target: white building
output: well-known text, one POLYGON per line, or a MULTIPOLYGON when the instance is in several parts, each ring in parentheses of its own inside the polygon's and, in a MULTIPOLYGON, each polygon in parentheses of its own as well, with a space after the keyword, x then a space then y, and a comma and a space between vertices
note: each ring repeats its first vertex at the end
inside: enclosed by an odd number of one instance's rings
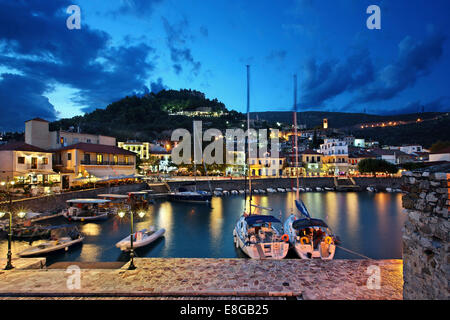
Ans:
POLYGON ((336 139, 325 139, 323 144, 320 145, 320 153, 321 153, 326 156, 341 155, 348 155, 348 145, 344 140, 336 139))
POLYGON ((450 147, 448 147, 440 151, 432 153, 429 154, 429 160, 430 162, 443 161, 449 161, 450 163, 450 147))

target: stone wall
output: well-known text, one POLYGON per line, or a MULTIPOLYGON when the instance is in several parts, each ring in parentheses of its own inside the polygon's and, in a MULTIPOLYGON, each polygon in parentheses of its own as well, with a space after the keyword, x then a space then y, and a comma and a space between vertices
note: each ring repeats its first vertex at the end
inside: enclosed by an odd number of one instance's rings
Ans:
POLYGON ((26 210, 32 212, 57 212, 66 207, 66 201, 75 198, 97 198, 97 194, 105 194, 109 193, 124 194, 128 192, 148 189, 147 184, 143 183, 138 183, 136 184, 129 184, 110 187, 97 188, 93 189, 68 192, 60 194, 39 197, 27 199, 17 200, 14 201, 14 207, 26 210))
POLYGON ((404 288, 403 293, 404 299, 449 299, 449 283, 450 279, 449 256, 450 225, 448 217, 449 213, 449 190, 450 164, 442 165, 412 172, 404 172, 402 179, 403 189, 406 193, 403 197, 403 206, 406 210, 407 217, 403 231, 403 262, 404 288))

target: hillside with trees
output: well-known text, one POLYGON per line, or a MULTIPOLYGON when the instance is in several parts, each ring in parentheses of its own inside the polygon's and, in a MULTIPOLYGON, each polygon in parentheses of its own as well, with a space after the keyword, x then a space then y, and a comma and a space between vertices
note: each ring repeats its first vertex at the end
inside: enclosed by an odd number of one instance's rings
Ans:
POLYGON ((168 136, 173 129, 180 128, 192 129, 192 119, 203 120, 204 127, 211 127, 223 129, 227 126, 239 126, 241 121, 245 120, 244 115, 232 110, 227 110, 224 104, 216 99, 207 99, 203 93, 193 90, 163 90, 156 94, 152 93, 141 96, 128 96, 109 105, 104 109, 98 109, 83 116, 77 116, 72 118, 59 120, 50 124, 51 130, 59 129, 66 130, 80 130, 86 133, 93 133, 114 136, 122 140, 126 139, 149 140, 153 138, 168 136), (194 111, 200 109, 223 114, 217 117, 205 116, 190 117, 185 115, 173 115, 173 113, 184 111, 194 111))

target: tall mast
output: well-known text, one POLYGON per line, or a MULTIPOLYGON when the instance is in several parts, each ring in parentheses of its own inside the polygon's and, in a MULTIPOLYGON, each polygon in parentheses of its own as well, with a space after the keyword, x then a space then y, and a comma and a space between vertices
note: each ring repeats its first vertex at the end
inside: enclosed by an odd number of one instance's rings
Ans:
MULTIPOLYGON (((250 67, 251 66, 247 65, 247 116, 247 149, 248 155, 250 152, 250 128, 250 67)), ((249 156, 247 156, 248 164, 248 178, 250 198, 249 201, 249 215, 251 215, 252 209, 251 210, 252 198, 252 194, 251 175, 250 160, 249 156)))
POLYGON ((299 168, 298 153, 298 144, 297 123, 297 76, 298 75, 294 74, 294 102, 293 111, 294 125, 295 145, 295 153, 296 173, 296 185, 297 183, 296 199, 299 199, 299 176, 298 172, 299 168))

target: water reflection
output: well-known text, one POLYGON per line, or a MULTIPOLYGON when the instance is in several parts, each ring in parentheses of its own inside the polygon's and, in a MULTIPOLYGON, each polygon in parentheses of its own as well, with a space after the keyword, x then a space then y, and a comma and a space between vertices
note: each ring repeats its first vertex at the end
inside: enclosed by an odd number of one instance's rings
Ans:
MULTIPOLYGON (((244 208, 244 200, 242 195, 237 195, 218 198, 214 197, 211 205, 198 205, 160 201, 151 206, 146 216, 142 218, 135 217, 135 230, 147 228, 151 225, 166 229, 165 237, 147 247, 139 249, 137 253, 139 257, 222 257, 229 258, 240 257, 241 253, 235 249, 232 236, 233 229, 244 208)), ((401 230, 405 217, 401 205, 401 194, 371 193, 308 192, 299 194, 313 217, 324 219, 330 227, 342 240, 342 246, 375 259, 388 258, 401 258, 401 230)), ((106 261, 127 260, 128 256, 115 247, 115 243, 130 234, 130 220, 113 217, 104 222, 79 224, 81 230, 86 236, 83 245, 64 253, 51 256, 49 261, 106 261)), ((272 212, 253 208, 252 211, 259 214, 271 214, 279 218, 281 210, 283 221, 290 213, 298 211, 294 208, 295 192, 253 196, 253 203, 265 207, 273 208, 272 212)), ((13 254, 22 251, 30 245, 26 242, 13 241, 13 254)), ((0 240, 0 257, 6 257, 7 241, 0 240)), ((338 249, 335 258, 358 258, 338 249)), ((67 224, 63 218, 57 218, 51 224, 67 224)))

